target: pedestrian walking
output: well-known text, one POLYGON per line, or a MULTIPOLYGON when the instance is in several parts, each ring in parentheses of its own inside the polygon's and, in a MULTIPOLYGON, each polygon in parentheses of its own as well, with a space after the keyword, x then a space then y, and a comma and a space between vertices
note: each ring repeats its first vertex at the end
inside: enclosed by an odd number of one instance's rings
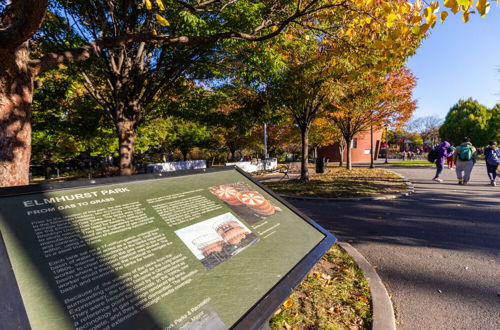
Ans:
POLYGON ((466 137, 460 145, 456 147, 454 155, 454 160, 456 164, 456 175, 457 173, 458 184, 462 185, 466 185, 470 180, 470 175, 477 158, 477 151, 470 141, 470 139, 466 137))
POLYGON ((500 148, 497 147, 497 141, 491 141, 484 151, 485 158, 486 162, 487 173, 490 180, 492 186, 496 186, 497 171, 500 164, 500 148))
POLYGON ((451 154, 447 157, 447 164, 449 169, 453 169, 454 167, 454 153, 456 148, 452 145, 449 146, 448 150, 451 154))
POLYGON ((443 181, 440 177, 444 167, 444 163, 448 156, 452 155, 449 150, 450 144, 450 143, 446 141, 442 141, 436 148, 436 158, 435 162, 436 166, 436 174, 433 180, 438 182, 442 182, 443 181))

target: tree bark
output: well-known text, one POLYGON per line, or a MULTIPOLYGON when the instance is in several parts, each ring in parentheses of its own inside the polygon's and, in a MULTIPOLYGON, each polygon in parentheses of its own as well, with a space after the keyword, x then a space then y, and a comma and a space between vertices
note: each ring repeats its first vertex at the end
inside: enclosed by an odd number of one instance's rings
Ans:
POLYGON ((343 166, 344 154, 345 147, 342 142, 339 142, 339 167, 341 167, 343 166))
POLYGON ((29 167, 31 152, 31 126, 30 122, 31 112, 31 106, 33 94, 33 83, 34 77, 28 65, 29 57, 28 42, 24 42, 22 45, 10 52, 0 52, 0 187, 3 187, 29 184, 29 167))
POLYGON ((300 180, 303 182, 307 182, 309 181, 308 160, 308 150, 309 146, 308 142, 309 138, 308 135, 309 131, 309 127, 306 127, 302 128, 301 126, 301 144, 302 142, 301 151, 301 173, 300 180))
POLYGON ((135 121, 123 119, 123 120, 117 123, 117 127, 119 139, 119 161, 120 175, 131 175, 135 173, 134 155, 135 151, 136 125, 135 121))
POLYGON ((346 138, 346 146, 347 150, 346 157, 346 169, 351 170, 352 170, 351 153, 351 148, 352 138, 346 138))
POLYGON ((187 156, 189 152, 188 150, 181 150, 181 152, 183 156, 183 160, 186 161, 187 161, 187 156))

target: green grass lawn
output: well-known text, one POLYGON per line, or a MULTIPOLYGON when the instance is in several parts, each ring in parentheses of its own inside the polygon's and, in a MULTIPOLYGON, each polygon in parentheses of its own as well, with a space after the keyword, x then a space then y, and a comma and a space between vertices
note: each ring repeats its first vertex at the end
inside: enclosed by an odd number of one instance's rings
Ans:
POLYGON ((430 167, 434 166, 434 163, 430 163, 429 161, 425 160, 409 160, 405 161, 389 161, 389 163, 383 165, 394 166, 430 166, 430 167))
POLYGON ((273 182, 264 182, 264 184, 274 191, 280 194, 291 195, 317 197, 360 197, 384 194, 391 194, 400 193, 406 191, 406 186, 402 178, 389 170, 377 168, 374 169, 357 167, 350 170, 338 167, 328 167, 326 173, 322 174, 310 174, 310 182, 304 183, 298 180, 293 180, 273 182))
POLYGON ((334 245, 316 265, 290 296, 275 313, 271 320, 270 325, 272 330, 285 329, 371 329, 372 317, 371 297, 369 287, 361 271, 351 257, 339 246, 334 245))

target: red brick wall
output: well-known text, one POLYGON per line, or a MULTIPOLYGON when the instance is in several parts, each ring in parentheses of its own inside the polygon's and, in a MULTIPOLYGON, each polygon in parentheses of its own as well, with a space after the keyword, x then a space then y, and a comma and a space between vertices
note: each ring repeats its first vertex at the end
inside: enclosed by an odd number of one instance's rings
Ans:
MULTIPOLYGON (((370 132, 368 131, 363 133, 362 133, 355 136, 356 142, 356 147, 351 149, 352 162, 370 162, 370 132)), ((323 157, 328 158, 330 162, 336 162, 340 161, 340 155, 337 142, 335 144, 324 147, 318 148, 318 157, 323 158, 323 157)), ((381 139, 382 135, 382 130, 376 130, 373 134, 374 155, 376 160, 378 153, 381 139)), ((344 153, 344 162, 346 159, 347 149, 344 153)))

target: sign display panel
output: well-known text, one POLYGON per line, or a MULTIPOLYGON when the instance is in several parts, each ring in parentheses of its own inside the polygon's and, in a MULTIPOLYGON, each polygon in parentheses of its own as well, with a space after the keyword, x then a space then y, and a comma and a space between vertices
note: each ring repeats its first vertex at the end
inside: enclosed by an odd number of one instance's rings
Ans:
POLYGON ((30 326, 35 329, 226 329, 237 325, 262 299, 282 283, 284 278, 325 240, 334 241, 332 236, 300 217, 288 207, 236 169, 177 176, 138 180, 0 197, 0 234, 12 269, 30 326))

